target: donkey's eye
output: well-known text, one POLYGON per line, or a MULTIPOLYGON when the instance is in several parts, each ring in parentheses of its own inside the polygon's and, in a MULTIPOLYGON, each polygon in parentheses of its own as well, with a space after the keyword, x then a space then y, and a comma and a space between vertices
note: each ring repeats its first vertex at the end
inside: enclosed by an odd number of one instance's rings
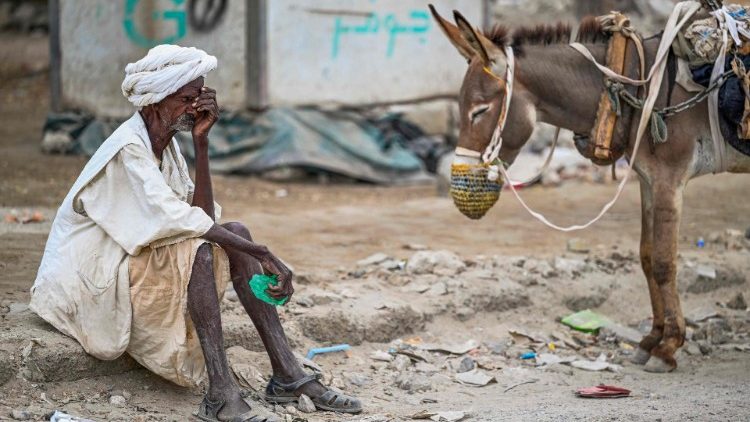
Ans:
POLYGON ((488 105, 480 105, 473 108, 470 112, 470 118, 472 122, 475 120, 484 113, 489 110, 490 106, 488 105))

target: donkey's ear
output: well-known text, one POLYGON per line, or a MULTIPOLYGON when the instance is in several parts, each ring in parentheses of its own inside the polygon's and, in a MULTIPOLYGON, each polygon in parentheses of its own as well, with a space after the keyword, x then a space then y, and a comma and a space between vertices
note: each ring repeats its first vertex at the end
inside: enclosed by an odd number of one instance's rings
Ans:
POLYGON ((458 27, 444 19, 438 14, 435 8, 432 4, 429 4, 429 8, 434 18, 438 23, 441 29, 448 39, 457 49, 462 56, 469 60, 476 54, 474 50, 463 36, 458 27))
POLYGON ((490 66, 503 56, 503 52, 482 34, 474 29, 465 17, 459 12, 454 9, 454 18, 463 37, 483 61, 486 66, 490 66))

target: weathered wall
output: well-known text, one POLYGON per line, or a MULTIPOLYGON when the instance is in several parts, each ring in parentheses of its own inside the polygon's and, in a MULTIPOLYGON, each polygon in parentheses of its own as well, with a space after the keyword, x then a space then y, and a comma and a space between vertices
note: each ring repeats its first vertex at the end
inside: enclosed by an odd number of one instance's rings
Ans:
MULTIPOLYGON (((301 104, 324 103, 365 104, 406 101, 442 95, 456 95, 467 65, 449 43, 431 17, 425 0, 307 0, 279 1, 268 1, 267 98, 271 104, 301 104)), ((441 14, 452 20, 452 10, 459 9, 475 26, 482 26, 482 0, 435 0, 434 3, 441 14)))
MULTIPOLYGON (((207 83, 221 92, 221 105, 231 108, 239 108, 245 105, 245 1, 227 1, 227 7, 214 25, 199 19, 197 25, 188 21, 187 9, 191 0, 62 0, 60 13, 61 67, 63 106, 67 109, 81 109, 103 116, 127 116, 133 112, 133 108, 123 97, 120 90, 126 64, 143 57, 151 46, 162 43, 170 43, 201 48, 218 57, 220 68, 209 75, 207 83)), ((197 18, 205 16, 198 13, 197 18)))
MULTIPOLYGON (((214 28, 202 33, 191 23, 187 11, 193 0, 61 0, 60 22, 62 95, 64 108, 86 110, 101 116, 124 116, 132 112, 132 108, 122 96, 119 89, 125 65, 145 55, 149 46, 164 42, 197 46, 219 58, 219 68, 209 76, 208 82, 220 92, 220 105, 234 110, 243 106, 294 105, 335 103, 353 105, 400 102, 456 94, 466 66, 432 19, 425 0, 254 0, 250 1, 226 0, 227 8, 214 28), (246 60, 247 6, 265 4, 265 14, 256 18, 263 24, 250 29, 249 39, 265 49, 265 60, 256 57, 246 60), (249 73, 257 75, 248 87, 246 79, 249 73)), ((435 0, 435 4, 446 17, 451 17, 453 9, 460 9, 476 26, 482 26, 482 0, 435 0)), ((200 5, 208 2, 195 0, 200 5)))

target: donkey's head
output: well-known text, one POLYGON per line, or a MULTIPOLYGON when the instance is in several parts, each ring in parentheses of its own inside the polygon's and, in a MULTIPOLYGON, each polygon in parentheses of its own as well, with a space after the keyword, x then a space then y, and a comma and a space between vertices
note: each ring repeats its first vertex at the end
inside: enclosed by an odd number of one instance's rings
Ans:
POLYGON ((491 165, 485 154, 501 121, 506 121, 502 133, 502 146, 496 158, 507 165, 513 162, 522 147, 532 134, 536 118, 536 110, 529 94, 519 85, 514 86, 509 106, 505 102, 509 91, 508 84, 513 75, 509 73, 510 52, 504 30, 497 30, 487 36, 477 30, 458 12, 454 11, 455 24, 448 22, 437 13, 434 7, 430 5, 431 12, 448 39, 468 62, 468 69, 462 84, 459 97, 460 129, 456 160, 452 169, 452 196, 460 211, 471 218, 481 218, 497 199, 499 195, 501 182, 496 182, 494 186, 483 181, 481 167, 491 165), (501 113, 506 113, 507 117, 501 120, 501 113))
MULTIPOLYGON (((460 129, 458 147, 483 154, 489 144, 496 128, 507 91, 505 83, 508 59, 504 48, 508 43, 506 30, 499 27, 486 35, 475 29, 459 12, 454 11, 455 25, 441 17, 431 4, 431 12, 448 39, 468 62, 468 67, 459 94, 460 129)), ((503 146, 499 158, 506 163, 512 163, 521 148, 531 135, 536 121, 536 111, 530 96, 518 82, 514 87, 506 124, 503 133, 503 146)))

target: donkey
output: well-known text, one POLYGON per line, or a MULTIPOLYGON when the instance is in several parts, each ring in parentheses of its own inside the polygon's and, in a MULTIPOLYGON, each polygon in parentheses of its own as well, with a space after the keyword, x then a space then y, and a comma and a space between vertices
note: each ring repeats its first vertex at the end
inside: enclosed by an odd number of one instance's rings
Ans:
MULTIPOLYGON (((531 135, 536 122, 540 121, 579 133, 589 133, 594 125, 600 96, 605 88, 602 74, 593 64, 568 45, 572 29, 562 24, 517 29, 512 34, 504 27, 497 25, 485 33, 477 30, 454 10, 455 25, 442 18, 431 5, 432 14, 450 42, 469 63, 459 94, 460 127, 458 147, 480 153, 489 145, 506 94, 498 79, 505 74, 507 59, 503 50, 510 45, 516 57, 513 92, 502 137, 503 141, 498 158, 511 165, 531 135)), ((690 178, 715 172, 716 168, 708 114, 708 106, 705 100, 692 108, 667 119, 668 141, 661 144, 652 143, 647 132, 637 152, 634 147, 639 111, 625 107, 615 130, 613 144, 625 145, 625 155, 629 160, 636 157, 635 171, 640 183, 642 218, 640 248, 641 265, 647 281, 653 311, 653 329, 641 341, 631 361, 651 372, 670 372, 678 366, 674 354, 685 342, 685 325, 676 283, 679 223, 681 218, 683 191, 690 178)), ((607 41, 594 18, 581 21, 578 38, 601 64, 605 61, 607 41)), ((687 91, 665 78, 656 103, 657 107, 678 103, 692 97, 687 91)), ((727 144, 726 157, 729 172, 750 174, 750 158, 727 144)), ((643 41, 648 69, 654 60, 659 42, 658 36, 643 41)), ((638 75, 636 49, 629 48, 627 72, 632 79, 638 75)))

